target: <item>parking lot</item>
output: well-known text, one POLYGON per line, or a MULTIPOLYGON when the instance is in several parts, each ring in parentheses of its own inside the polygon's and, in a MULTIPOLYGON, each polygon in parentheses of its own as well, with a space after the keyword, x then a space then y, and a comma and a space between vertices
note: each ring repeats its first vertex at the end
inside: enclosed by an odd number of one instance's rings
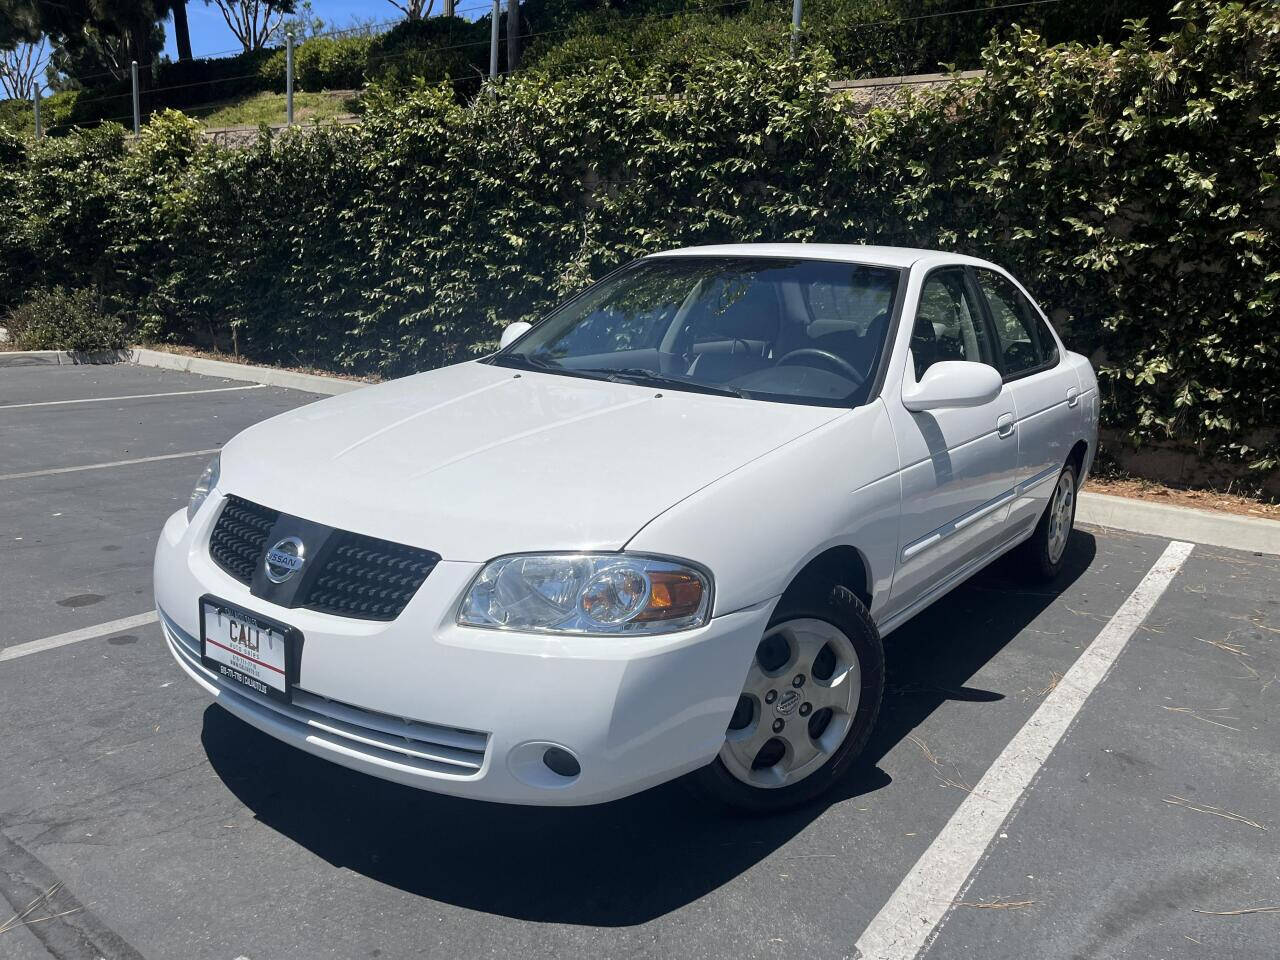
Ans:
POLYGON ((564 809, 506 807, 439 797, 365 777, 281 745, 214 706, 171 660, 151 611, 151 552, 166 516, 181 507, 209 454, 247 425, 318 398, 295 391, 129 366, 0 367, 0 901, 0 922, 41 900, 24 921, 0 926, 0 958, 275 960, 336 957, 854 957, 873 946, 884 959, 913 957, 912 924, 930 958, 1276 958, 1280 922, 1280 558, 1196 546, 1128 628, 1126 618, 1168 540, 1079 528, 1069 546, 1069 568, 1051 590, 1027 590, 1007 563, 981 574, 886 639, 889 690, 867 761, 821 804, 775 819, 732 818, 702 807, 677 782, 603 807, 564 809), (1040 730, 1046 704, 1082 654, 1112 643, 1116 660, 1058 721, 1069 726, 1042 763, 1005 749, 1040 730), (965 819, 1007 786, 1013 769, 1027 775, 1007 818, 984 827, 965 819), (926 904, 937 925, 903 905, 926 904))

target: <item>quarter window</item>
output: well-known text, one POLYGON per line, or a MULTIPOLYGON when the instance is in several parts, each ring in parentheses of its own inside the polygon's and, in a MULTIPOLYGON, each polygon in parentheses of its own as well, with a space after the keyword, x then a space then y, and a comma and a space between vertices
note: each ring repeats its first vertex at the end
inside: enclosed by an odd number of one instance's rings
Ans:
POLYGON ((1056 343, 1043 318, 1022 293, 1006 278, 989 270, 975 270, 979 286, 989 307, 997 336, 1005 377, 1013 377, 1031 370, 1056 364, 1058 357, 1056 343))
POLYGON ((994 365, 987 332, 965 280, 963 268, 947 268, 929 273, 922 290, 911 342, 911 347, 917 382, 933 363, 946 360, 973 361, 994 365))

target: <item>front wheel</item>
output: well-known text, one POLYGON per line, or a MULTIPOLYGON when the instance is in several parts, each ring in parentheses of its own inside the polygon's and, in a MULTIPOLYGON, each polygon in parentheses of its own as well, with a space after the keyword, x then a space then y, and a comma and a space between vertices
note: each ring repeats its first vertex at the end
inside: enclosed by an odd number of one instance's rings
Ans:
POLYGON ((725 742, 715 761, 692 776, 691 784, 697 791, 732 807, 754 813, 772 813, 805 803, 823 792, 848 769, 867 744, 883 695, 884 656, 879 634, 864 605, 848 589, 838 586, 812 600, 780 603, 757 647, 738 704, 728 726, 725 742))

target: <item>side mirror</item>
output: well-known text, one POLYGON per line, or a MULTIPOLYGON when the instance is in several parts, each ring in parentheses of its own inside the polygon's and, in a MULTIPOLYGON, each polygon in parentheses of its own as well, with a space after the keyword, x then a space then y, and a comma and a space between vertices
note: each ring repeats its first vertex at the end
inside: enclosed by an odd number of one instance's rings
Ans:
POLYGON ((902 397, 904 406, 909 410, 916 412, 948 407, 967 407, 983 405, 993 400, 1001 393, 1002 381, 1001 374, 988 364, 970 361, 939 361, 929 367, 920 381, 913 386, 904 386, 902 397))
POLYGON ((506 347, 523 335, 526 332, 532 328, 532 324, 522 321, 510 324, 503 330, 500 340, 500 349, 506 347))

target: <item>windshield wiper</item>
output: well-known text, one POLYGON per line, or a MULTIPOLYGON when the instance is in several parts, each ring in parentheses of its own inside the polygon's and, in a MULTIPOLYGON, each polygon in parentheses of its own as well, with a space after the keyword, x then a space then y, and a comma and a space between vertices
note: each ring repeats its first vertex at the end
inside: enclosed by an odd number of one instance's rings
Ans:
POLYGON ((491 358, 492 362, 499 365, 522 367, 528 369, 534 369, 564 372, 566 368, 553 359, 537 355, 529 355, 516 353, 498 354, 491 358))
POLYGON ((746 399, 750 399, 750 394, 738 388, 723 384, 711 384, 673 375, 666 375, 642 368, 622 368, 618 369, 588 368, 578 372, 598 374, 608 381, 685 390, 715 395, 730 396, 746 399))

